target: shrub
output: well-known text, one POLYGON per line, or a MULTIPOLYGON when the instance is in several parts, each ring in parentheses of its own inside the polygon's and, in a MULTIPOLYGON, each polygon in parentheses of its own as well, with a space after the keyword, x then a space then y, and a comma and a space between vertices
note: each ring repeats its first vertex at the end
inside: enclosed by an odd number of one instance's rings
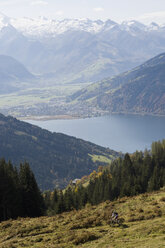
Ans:
POLYGON ((95 227, 96 226, 101 226, 102 225, 102 221, 100 217, 94 222, 95 227))
POLYGON ((140 221, 145 219, 144 215, 138 215, 140 216, 130 218, 129 217, 128 222, 140 221))
POLYGON ((112 214, 112 210, 109 208, 108 208, 104 210, 102 214, 103 221, 104 219, 106 222, 110 220, 112 214))
POLYGON ((155 218, 155 215, 153 214, 149 214, 151 215, 146 215, 145 218, 147 220, 155 218))
POLYGON ((12 223, 8 221, 9 222, 5 222, 2 226, 4 229, 8 228, 12 226, 12 223))
POLYGON ((85 208, 87 209, 92 208, 92 207, 91 203, 86 203, 85 208))
POLYGON ((93 226, 96 220, 96 218, 94 217, 89 217, 85 219, 82 224, 83 228, 88 228, 92 226, 93 226))
POLYGON ((95 240, 99 238, 96 234, 89 232, 85 232, 78 234, 78 235, 73 242, 75 245, 83 244, 90 241, 95 240))
POLYGON ((158 202, 157 201, 153 201, 152 204, 153 206, 158 205, 158 202))
POLYGON ((155 209, 154 212, 155 213, 157 217, 161 217, 162 215, 162 211, 159 209, 155 209))
POLYGON ((44 239, 42 237, 38 237, 35 241, 36 242, 40 242, 44 239))
POLYGON ((80 229, 82 228, 82 225, 80 223, 76 223, 76 224, 71 225, 69 229, 71 230, 80 229))

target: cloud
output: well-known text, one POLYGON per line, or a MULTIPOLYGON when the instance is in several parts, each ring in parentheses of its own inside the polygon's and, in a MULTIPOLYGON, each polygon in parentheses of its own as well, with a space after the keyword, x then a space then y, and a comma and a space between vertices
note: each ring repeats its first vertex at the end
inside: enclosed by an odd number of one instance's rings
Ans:
POLYGON ((23 2, 25 4, 29 2, 29 0, 0 0, 0 5, 2 6, 6 6, 11 5, 9 6, 19 4, 23 2))
POLYGON ((55 15, 60 16, 61 16, 65 13, 62 11, 57 11, 55 14, 55 15))
POLYGON ((161 12, 156 12, 146 13, 141 16, 140 16, 137 18, 138 20, 147 24, 150 24, 151 22, 155 22, 159 24, 165 24, 165 11, 159 11, 161 12))
POLYGON ((101 7, 97 7, 93 9, 93 11, 98 12, 103 12, 104 10, 105 9, 101 7))
POLYGON ((31 2, 31 5, 34 5, 32 6, 37 5, 48 5, 48 2, 47 2, 43 0, 38 0, 31 2))

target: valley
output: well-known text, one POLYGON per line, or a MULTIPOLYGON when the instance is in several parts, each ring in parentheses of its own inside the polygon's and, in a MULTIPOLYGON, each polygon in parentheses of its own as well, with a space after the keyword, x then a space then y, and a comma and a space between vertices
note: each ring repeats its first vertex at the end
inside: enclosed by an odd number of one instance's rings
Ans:
POLYGON ((103 21, 99 20, 95 21, 87 19, 68 19, 59 21, 45 18, 32 19, 26 18, 17 19, 5 16, 1 12, 0 17, 0 48, 1 52, 0 59, 0 112, 6 115, 11 115, 17 117, 25 117, 46 116, 56 118, 66 116, 70 118, 83 118, 95 116, 99 116, 111 113, 123 113, 164 115, 164 93, 163 74, 164 68, 163 59, 165 47, 165 30, 164 25, 160 25, 153 23, 146 25, 135 20, 127 22, 118 23, 111 20, 103 21), (148 86, 149 92, 145 91, 148 86))
MULTIPOLYGON (((47 118, 62 118, 68 116, 68 118, 80 118, 93 117, 115 113, 131 114, 154 115, 165 116, 165 85, 164 80, 165 54, 163 53, 147 61, 143 64, 126 72, 113 77, 104 79, 95 83, 90 82, 82 83, 63 83, 59 84, 45 81, 45 85, 39 77, 22 84, 22 82, 17 83, 17 88, 13 89, 12 93, 8 92, 0 94, 0 112, 6 115, 12 115, 16 117, 26 117, 33 119, 36 115, 37 117, 47 116, 47 118)), ((4 86, 9 88, 16 85, 8 82, 8 86, 4 86)))
MULTIPOLYGON (((0 94, 0 112, 6 115, 11 115, 17 117, 24 117, 33 116, 31 117, 40 116, 53 116, 63 115, 74 116, 78 115, 79 110, 78 107, 74 114, 74 112, 71 107, 69 109, 67 102, 67 96, 72 94, 86 86, 90 84, 71 84, 67 85, 63 84, 58 85, 36 88, 38 87, 29 88, 8 94, 0 94)), ((83 113, 86 114, 85 108, 83 113)))

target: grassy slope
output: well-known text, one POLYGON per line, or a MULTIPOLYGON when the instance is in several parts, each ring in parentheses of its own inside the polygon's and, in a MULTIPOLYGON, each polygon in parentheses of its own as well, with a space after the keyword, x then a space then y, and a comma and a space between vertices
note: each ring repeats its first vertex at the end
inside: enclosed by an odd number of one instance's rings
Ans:
POLYGON ((4 248, 21 247, 60 248, 65 247, 69 248, 73 247, 114 248, 125 247, 130 248, 135 247, 142 248, 161 248, 165 247, 165 188, 159 191, 149 194, 145 194, 130 198, 123 198, 114 202, 106 202, 96 206, 86 206, 86 208, 79 211, 73 211, 69 213, 65 213, 52 217, 45 217, 30 219, 31 218, 12 220, 0 223, 0 247, 4 248), (108 222, 112 209, 118 211, 119 215, 125 219, 124 225, 111 227, 108 222))

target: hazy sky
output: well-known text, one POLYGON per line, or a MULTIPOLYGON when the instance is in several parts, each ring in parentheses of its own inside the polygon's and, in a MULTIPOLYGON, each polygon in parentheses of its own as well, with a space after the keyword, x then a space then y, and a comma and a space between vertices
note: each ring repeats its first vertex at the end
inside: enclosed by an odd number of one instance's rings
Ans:
POLYGON ((101 19, 105 20, 107 19, 111 19, 115 21, 120 22, 124 20, 135 19, 141 20, 147 22, 156 21, 160 23, 165 23, 165 0, 0 0, 0 12, 8 16, 13 17, 22 17, 24 16, 29 17, 33 17, 44 16, 53 18, 57 19, 70 18, 78 18, 101 19))

